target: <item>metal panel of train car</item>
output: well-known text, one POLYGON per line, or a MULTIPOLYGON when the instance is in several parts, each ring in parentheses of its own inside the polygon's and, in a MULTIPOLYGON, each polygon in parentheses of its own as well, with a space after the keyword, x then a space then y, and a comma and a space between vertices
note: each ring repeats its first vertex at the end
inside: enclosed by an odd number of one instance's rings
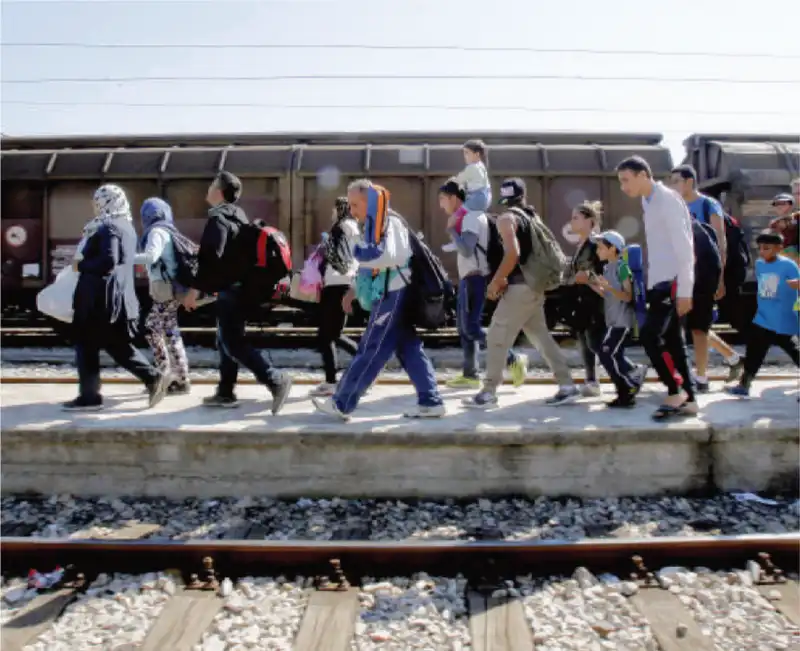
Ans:
POLYGON ((220 158, 224 148, 176 148, 171 150, 166 167, 162 175, 165 178, 195 178, 200 177, 210 181, 218 171, 220 158))
POLYGON ((4 151, 0 159, 0 174, 5 181, 12 180, 36 180, 45 178, 47 166, 53 155, 52 152, 10 152, 4 151))
POLYGON ((131 177, 141 177, 154 178, 159 175, 161 162, 164 156, 164 151, 149 149, 139 150, 132 148, 130 149, 122 149, 111 152, 111 157, 103 163, 108 166, 104 177, 109 179, 131 177))
POLYGON ((242 177, 253 176, 275 176, 287 174, 291 170, 294 152, 293 147, 232 147, 226 150, 223 162, 224 169, 242 177))
POLYGON ((100 150, 64 150, 58 152, 48 177, 59 179, 98 179, 102 178, 103 167, 108 153, 100 150))
POLYGON ((37 283, 42 280, 43 268, 42 252, 43 234, 43 206, 44 184, 35 182, 2 181, 2 222, 2 287, 6 289, 19 288, 24 284, 37 283))

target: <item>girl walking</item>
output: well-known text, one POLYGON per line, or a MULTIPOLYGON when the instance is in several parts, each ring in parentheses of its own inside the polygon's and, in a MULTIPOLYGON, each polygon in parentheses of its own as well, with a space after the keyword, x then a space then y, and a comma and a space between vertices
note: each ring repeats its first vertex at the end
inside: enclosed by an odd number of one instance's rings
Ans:
POLYGON ((177 262, 173 239, 180 235, 173 223, 173 216, 170 206, 161 198, 149 198, 142 204, 141 215, 144 232, 140 240, 141 253, 136 255, 134 263, 146 266, 153 305, 145 323, 145 337, 153 352, 155 363, 160 372, 171 376, 168 394, 184 394, 190 392, 188 361, 178 324, 177 312, 179 307, 174 280, 177 274, 177 262))

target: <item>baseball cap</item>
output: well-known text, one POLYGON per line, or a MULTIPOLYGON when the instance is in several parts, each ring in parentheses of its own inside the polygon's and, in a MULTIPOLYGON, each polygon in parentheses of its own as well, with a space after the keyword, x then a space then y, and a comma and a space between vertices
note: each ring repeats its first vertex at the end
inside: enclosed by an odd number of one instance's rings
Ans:
POLYGON ((788 203, 794 206, 794 199, 792 195, 788 193, 781 193, 777 195, 772 199, 772 205, 775 205, 779 203, 788 203))
POLYGON ((608 230, 592 237, 592 240, 596 242, 603 241, 615 247, 620 252, 622 252, 626 245, 625 238, 618 232, 614 230, 608 230))
POLYGON ((510 178, 505 180, 501 183, 500 192, 499 204, 504 205, 522 198, 526 195, 526 183, 520 178, 510 178))

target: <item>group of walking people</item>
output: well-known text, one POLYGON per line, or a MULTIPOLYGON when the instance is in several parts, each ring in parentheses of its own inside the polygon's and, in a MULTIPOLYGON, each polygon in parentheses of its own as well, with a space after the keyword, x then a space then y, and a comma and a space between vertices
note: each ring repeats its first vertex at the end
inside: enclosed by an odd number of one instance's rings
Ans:
MULTIPOLYGON (((608 407, 632 407, 648 368, 634 364, 625 356, 625 344, 638 322, 634 308, 636 283, 627 259, 626 239, 615 230, 601 230, 602 205, 586 202, 574 208, 570 225, 580 241, 571 262, 564 260, 560 248, 528 199, 523 179, 509 177, 500 184, 499 216, 487 214, 492 200, 484 143, 470 140, 464 146, 465 170, 439 187, 439 205, 447 216, 448 243, 443 249, 458 256, 458 326, 463 352, 462 374, 448 383, 453 388, 476 388, 476 394, 462 400, 467 409, 492 409, 498 406, 497 390, 507 369, 516 387, 524 383, 529 359, 513 349, 523 331, 551 369, 560 388, 546 403, 560 405, 601 393, 596 368, 598 359, 610 376, 617 394, 608 407), (577 387, 563 352, 552 337, 545 318, 545 293, 559 284, 566 285, 569 309, 565 319, 577 333, 585 369, 584 385, 577 387), (481 326, 486 300, 497 302, 487 334, 481 326), (477 352, 486 346, 485 371, 481 379, 477 352)), ((74 298, 76 349, 81 394, 66 409, 100 409, 99 354, 101 347, 146 385, 151 407, 169 394, 190 391, 188 365, 178 326, 177 309, 195 310, 203 293, 216 296, 220 380, 215 394, 202 402, 208 407, 234 407, 239 364, 248 368, 272 396, 272 413, 279 413, 291 390, 291 379, 245 340, 245 322, 252 306, 232 263, 238 231, 249 221, 237 203, 243 187, 239 178, 221 171, 208 188, 209 217, 197 252, 197 268, 191 279, 176 283, 180 238, 169 205, 159 197, 146 200, 141 207, 143 235, 137 240, 127 199, 119 187, 105 184, 94 193, 95 218, 88 224, 74 263, 80 277, 74 298), (154 352, 155 365, 150 365, 132 343, 140 310, 134 288, 134 264, 146 266, 154 305, 145 323, 146 337, 154 352)), ((796 217, 773 223, 772 230, 758 235, 758 306, 744 361, 710 332, 716 302, 739 294, 725 273, 727 216, 717 201, 697 193, 694 170, 683 165, 673 171, 671 187, 655 180, 645 159, 631 156, 616 169, 623 192, 642 201, 647 245, 647 307, 638 336, 668 395, 653 415, 657 420, 698 413, 696 391, 707 391, 708 346, 719 349, 731 367, 730 380, 740 380, 731 393, 746 395, 770 345, 781 345, 798 364, 797 292, 800 274, 796 262, 787 256, 797 236, 796 217), (697 373, 692 373, 683 337, 687 324, 694 338, 697 373), (705 236, 718 256, 714 275, 706 273, 705 236)), ((432 364, 407 313, 413 237, 405 220, 391 208, 388 191, 367 179, 354 181, 333 208, 330 232, 320 245, 321 273, 318 340, 326 378, 310 394, 318 412, 347 420, 394 354, 416 389, 417 405, 404 415, 413 418, 438 418, 446 414, 432 364), (341 334, 355 300, 371 315, 358 345, 341 334), (337 347, 353 357, 337 382, 337 347)), ((797 206, 793 195, 778 195, 775 202, 797 206)))

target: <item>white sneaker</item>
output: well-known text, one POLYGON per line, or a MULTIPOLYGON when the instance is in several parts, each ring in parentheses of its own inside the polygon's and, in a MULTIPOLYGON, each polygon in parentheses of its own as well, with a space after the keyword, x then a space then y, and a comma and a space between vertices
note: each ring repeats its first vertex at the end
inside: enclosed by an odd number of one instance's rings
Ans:
POLYGON ((404 417, 413 419, 442 418, 446 413, 446 409, 444 405, 429 406, 417 405, 412 409, 404 413, 404 417))
POLYGON ((312 397, 330 397, 334 395, 336 388, 336 384, 326 383, 323 382, 312 389, 308 394, 312 397))
POLYGON ((329 397, 324 399, 312 398, 312 402, 315 408, 320 412, 329 416, 337 418, 343 421, 349 421, 350 416, 341 412, 336 406, 332 398, 329 397))
POLYGON ((595 381, 596 382, 585 382, 581 387, 580 392, 583 397, 597 397, 602 395, 602 391, 601 387, 599 383, 595 381))

